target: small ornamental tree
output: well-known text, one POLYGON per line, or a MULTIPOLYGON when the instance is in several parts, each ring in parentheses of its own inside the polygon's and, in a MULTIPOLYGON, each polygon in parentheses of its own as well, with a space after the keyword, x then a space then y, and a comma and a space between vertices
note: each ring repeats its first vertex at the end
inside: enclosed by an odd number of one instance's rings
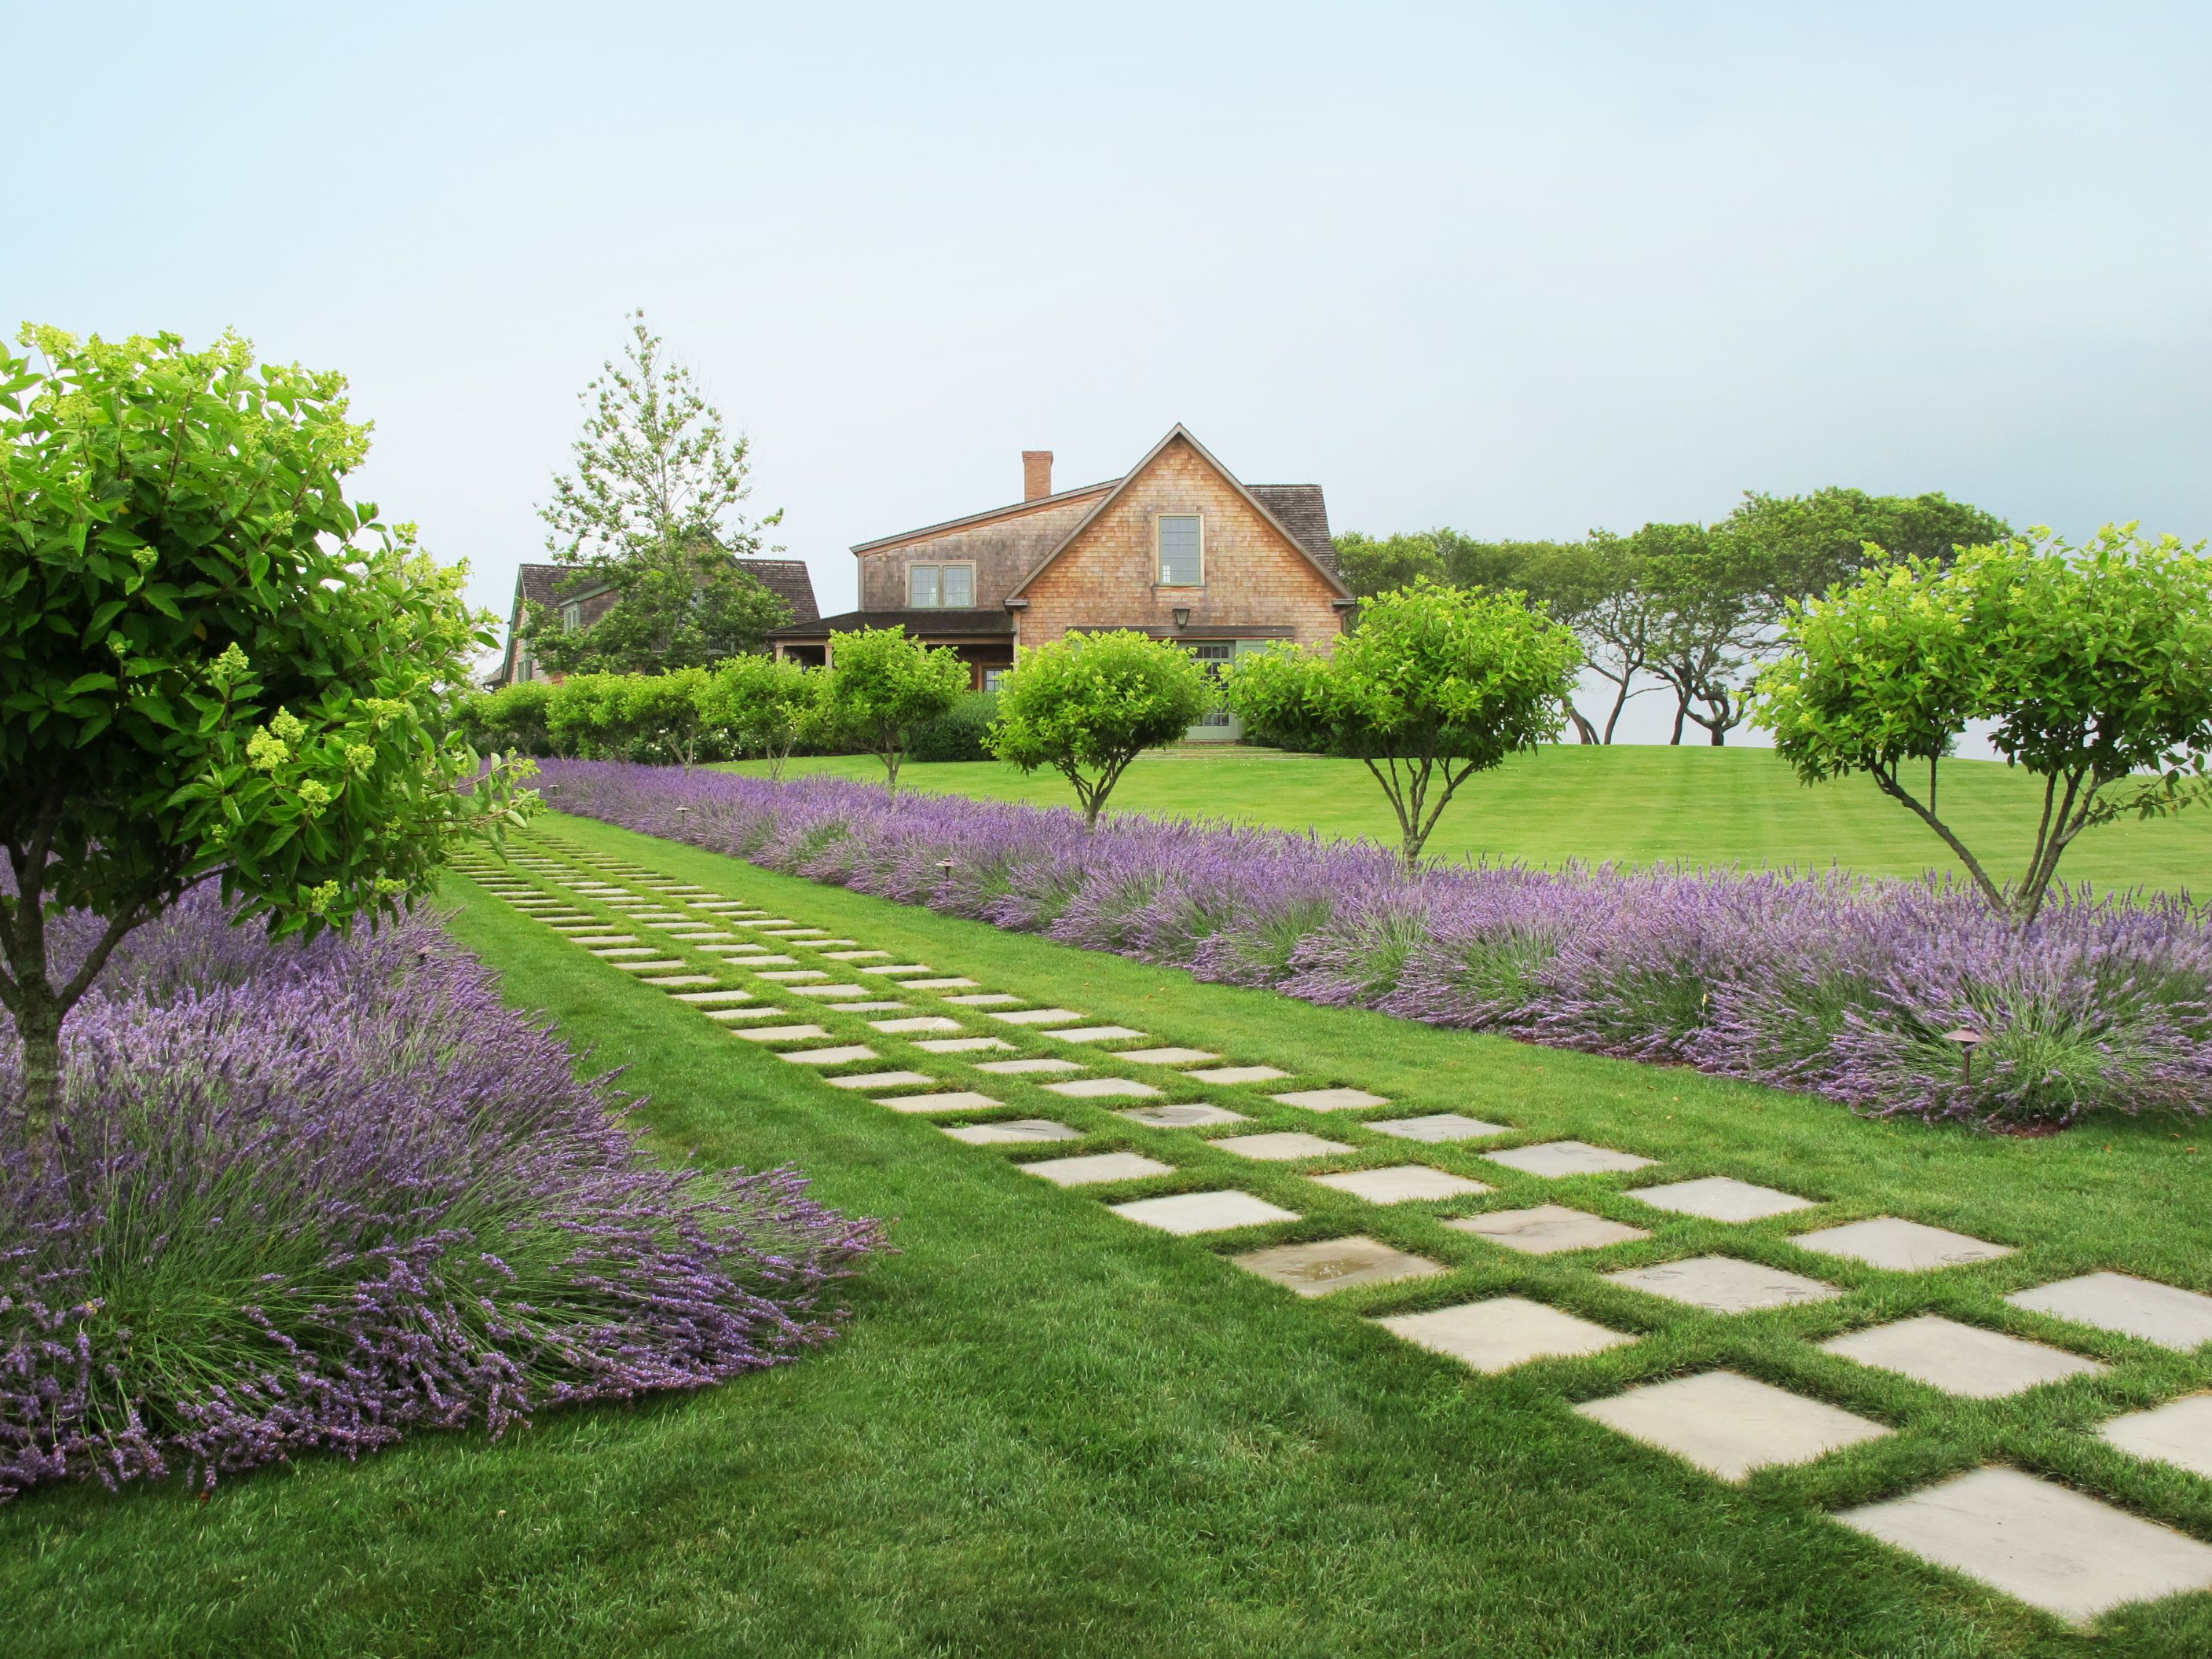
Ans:
POLYGON ((1070 635, 1055 643, 1020 652, 1017 666, 1000 685, 998 714, 985 739, 992 754, 1028 773, 1049 765, 1068 779, 1084 808, 1087 828, 1093 828, 1121 775, 1140 752, 1181 738, 1213 701, 1205 673, 1187 648, 1131 631, 1070 635))
POLYGON ((107 342, 26 327, 44 366, 0 349, 0 828, 15 890, 0 896, 0 996, 24 1045, 27 1132, 41 1146, 62 1105, 61 1027, 121 939, 205 878, 274 933, 310 934, 364 915, 390 915, 431 886, 453 842, 516 820, 514 768, 485 773, 453 715, 473 655, 496 644, 489 617, 464 605, 461 569, 441 569, 416 547, 412 526, 385 526, 344 499, 341 483, 367 453, 368 428, 349 421, 341 376, 254 362, 249 343, 234 336, 197 353, 170 335, 107 342), (83 954, 50 955, 46 924, 58 912, 80 908, 102 924, 83 954))
POLYGON ((700 695, 702 718, 709 728, 721 734, 736 754, 759 754, 768 762, 769 779, 779 780, 793 749, 817 732, 827 676, 794 663, 763 656, 742 656, 718 665, 700 695))
POLYGON ((702 701, 709 684, 709 674, 702 668, 687 668, 671 672, 625 677, 615 712, 622 736, 633 751, 649 744, 673 755, 686 771, 695 764, 702 744, 709 731, 702 701))
POLYGON ((840 731, 884 763, 888 793, 896 793, 899 769, 915 727, 945 713, 969 684, 969 667, 948 647, 927 647, 896 627, 858 630, 837 635, 824 705, 825 717, 840 731))
POLYGON ((2207 798, 2206 750, 2212 744, 2212 559, 2173 538, 2144 539, 2131 526, 2106 528, 2079 550, 2043 529, 2007 542, 1961 550, 1951 563, 1919 556, 1875 562, 1850 583, 1790 610, 1782 657, 1760 677, 1756 718, 1807 783, 1862 772, 1928 825, 1959 858, 1978 890, 2026 928, 2036 917, 2067 848, 2087 830, 2124 816, 2159 817, 2207 798), (2044 781, 2027 866, 2016 882, 2001 884, 1942 811, 1938 763, 1972 722, 1990 722, 1992 746, 2044 781))
POLYGON ((1260 733, 1289 737, 1362 762, 1386 791, 1401 828, 1401 857, 1412 866, 1454 793, 1469 778, 1559 734, 1581 653, 1571 631, 1529 606, 1520 594, 1441 586, 1425 581, 1366 602, 1356 630, 1336 643, 1334 653, 1283 647, 1243 659, 1226 682, 1229 706, 1260 733))
POLYGON ((623 706, 629 677, 610 672, 590 672, 573 675, 556 684, 547 705, 546 720, 550 741, 556 755, 599 760, 620 755, 626 737, 623 726, 623 706))

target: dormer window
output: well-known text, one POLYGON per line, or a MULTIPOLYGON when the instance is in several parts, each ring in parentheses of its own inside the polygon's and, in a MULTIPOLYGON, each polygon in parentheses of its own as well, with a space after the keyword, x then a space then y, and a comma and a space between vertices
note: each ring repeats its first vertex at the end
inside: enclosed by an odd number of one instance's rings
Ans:
POLYGON ((570 601, 562 605, 561 613, 562 627, 565 632, 575 632, 582 627, 581 605, 580 601, 570 601))
POLYGON ((1201 515, 1194 514, 1160 514, 1156 520, 1157 561, 1157 586, 1170 587, 1199 586, 1204 584, 1203 556, 1203 526, 1201 515))
POLYGON ((950 564, 915 564, 908 567, 908 607, 917 609, 974 607, 974 566, 970 563, 950 564))

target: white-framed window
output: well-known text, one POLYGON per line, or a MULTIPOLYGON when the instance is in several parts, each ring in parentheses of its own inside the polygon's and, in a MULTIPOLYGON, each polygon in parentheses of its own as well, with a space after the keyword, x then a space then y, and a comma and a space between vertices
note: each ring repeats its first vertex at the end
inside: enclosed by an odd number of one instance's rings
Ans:
POLYGON ((561 613, 563 629, 567 632, 575 632, 582 627, 581 605, 580 601, 570 601, 562 605, 561 613))
POLYGON ((1199 586, 1204 584, 1203 552, 1203 521, 1200 514, 1162 514, 1156 518, 1157 585, 1163 586, 1199 586))
POLYGON ((986 692, 994 693, 1000 690, 1004 679, 1010 670, 994 668, 984 670, 982 678, 983 681, 981 689, 986 692))
POLYGON ((908 608, 971 608, 975 604, 975 568, 972 563, 916 564, 908 567, 908 608))

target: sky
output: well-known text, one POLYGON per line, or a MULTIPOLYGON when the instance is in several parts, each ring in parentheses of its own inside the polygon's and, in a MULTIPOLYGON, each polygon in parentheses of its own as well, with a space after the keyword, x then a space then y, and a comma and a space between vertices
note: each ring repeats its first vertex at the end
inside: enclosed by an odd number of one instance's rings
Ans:
MULTIPOLYGON (((1724 515, 1744 489, 1944 490, 2012 520, 2083 535, 2106 520, 2212 537, 2212 6, 2189 4, 1633 4, 711 5, 33 6, 0 0, 15 161, 0 176, 0 315, 101 333, 243 331, 267 357, 343 370, 377 436, 362 491, 471 572, 473 597, 505 615, 518 562, 544 556, 537 511, 579 429, 579 394, 639 308, 752 443, 756 511, 783 510, 771 539, 808 561, 825 612, 853 604, 852 544, 1019 498, 1021 449, 1054 449, 1061 485, 1118 476, 1179 420, 1248 483, 1320 482, 1335 528, 1537 538, 1724 515)), ((1645 699, 1633 735, 1663 738, 1666 711, 1645 699)))

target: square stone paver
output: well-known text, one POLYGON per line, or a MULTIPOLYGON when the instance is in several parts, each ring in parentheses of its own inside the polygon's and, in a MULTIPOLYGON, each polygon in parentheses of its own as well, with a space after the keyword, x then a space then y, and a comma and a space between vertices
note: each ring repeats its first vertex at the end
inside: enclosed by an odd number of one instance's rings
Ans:
POLYGON ((842 1045, 835 1047, 784 1053, 779 1057, 792 1063, 822 1066, 835 1066, 878 1059, 878 1052, 863 1045, 842 1045))
POLYGON ((1727 1176, 1716 1176, 1631 1189, 1627 1194, 1638 1201, 1672 1212, 1723 1222, 1749 1222, 1817 1206, 1816 1200, 1727 1176))
POLYGON ((1871 1266, 1900 1271, 1919 1271, 1996 1259, 2013 1253, 2012 1248, 1991 1243, 1947 1230, 1897 1218, 1882 1217, 1797 1235, 1790 1242, 1808 1250, 1858 1261, 1871 1266))
POLYGON ((1181 1066, 1220 1059, 1220 1054, 1192 1048, 1170 1046, 1158 1048, 1116 1051, 1116 1059, 1151 1065, 1181 1066))
POLYGON ((1073 1079, 1039 1085, 1048 1091, 1069 1097, 1090 1098, 1106 1097, 1141 1097, 1157 1096, 1161 1091, 1152 1085, 1132 1079, 1102 1077, 1073 1079))
POLYGON ((1711 1255, 1605 1273, 1608 1281, 1723 1315, 1830 1299, 1844 1293, 1838 1286, 1801 1275, 1731 1257, 1711 1255))
POLYGON ((1544 1304, 1516 1297, 1501 1297, 1439 1310, 1380 1318, 1373 1322, 1402 1340, 1459 1361, 1482 1373, 1495 1374, 1539 1358, 1582 1357, 1632 1342, 1635 1336, 1614 1331, 1544 1304))
POLYGON ((1294 1091, 1273 1095, 1271 1098, 1279 1103, 1311 1110, 1322 1111, 1352 1109, 1389 1103, 1388 1098, 1353 1088, 1335 1087, 1317 1090, 1294 1091))
POLYGON ((1133 1028, 1116 1024, 1100 1024, 1047 1030, 1044 1035, 1061 1041, 1076 1043, 1086 1043, 1143 1036, 1146 1034, 1133 1028))
POLYGON ((1270 1247, 1234 1256, 1236 1264, 1304 1297, 1316 1297, 1349 1287, 1429 1277, 1449 1271, 1440 1264, 1401 1250, 1362 1235, 1331 1240, 1270 1247))
POLYGON ((2052 1347, 1929 1314, 1847 1334, 1820 1344, 1822 1350, 1870 1366, 1899 1373, 1954 1395, 1977 1399, 2002 1398, 2042 1384, 2106 1370, 2102 1364, 2052 1347))
POLYGON ((1020 1144, 1082 1139, 1081 1131, 1049 1119, 1020 1119, 976 1124, 944 1127, 941 1131, 948 1136, 971 1145, 1020 1144))
POLYGON ((1011 1049, 1013 1045, 1000 1038, 994 1036, 963 1036, 919 1041, 914 1046, 926 1052, 943 1054, 1011 1049))
POLYGON ((1083 1016, 1073 1011, 1055 1007, 1041 1009, 1033 1008, 991 1013, 988 1017, 1006 1024, 1021 1025, 1064 1024, 1070 1021, 1081 1019, 1083 1016))
POLYGON ((2018 1292, 2006 1298, 2014 1306, 2139 1339, 2185 1352, 2212 1340, 2212 1297, 2126 1274, 2100 1271, 2018 1292))
POLYGON ((865 998, 868 994, 866 988, 858 985, 832 983, 797 985, 791 987, 792 994, 812 998, 837 999, 865 998))
POLYGON ((1179 1236, 1189 1236, 1299 1218, 1295 1214, 1253 1194, 1237 1190, 1227 1189, 1135 1200, 1108 1206, 1118 1216, 1179 1236))
POLYGON ((950 1017, 923 1015, 868 1021, 872 1028, 890 1034, 939 1032, 956 1032, 961 1030, 958 1021, 950 1017))
POLYGON ((1841 1448, 1889 1435, 1892 1429, 1836 1407, 1724 1370, 1657 1382, 1575 1406, 1575 1413, 1641 1442, 1667 1451, 1724 1480, 1741 1481, 1760 1468, 1807 1462, 1841 1448))
POLYGON ((848 1090, 869 1091, 935 1084, 937 1079, 926 1074, 909 1070, 889 1071, 824 1079, 835 1087, 848 1090))
POLYGON ((1414 1201, 1433 1200, 1486 1194, 1493 1190, 1486 1184, 1425 1165, 1407 1164, 1310 1176, 1315 1182, 1373 1203, 1388 1205, 1414 1201))
POLYGON ((759 1042, 797 1042, 827 1036, 830 1034, 823 1027, 814 1024, 792 1024, 788 1025, 737 1030, 732 1034, 745 1039, 759 1042))
POLYGON ((1066 1187, 1144 1178, 1172 1172, 1175 1167, 1135 1152, 1121 1152, 1064 1158, 1021 1164, 1022 1171, 1066 1187))
POLYGON ((978 981, 970 977, 957 976, 907 980, 904 983, 906 988, 928 990, 962 989, 976 986, 978 981))
POLYGON ((996 1074, 1013 1075, 1079 1071, 1085 1069, 1081 1063, 1059 1057, 1034 1057, 1000 1061, 979 1062, 975 1069, 996 1074))
POLYGON ((1005 1103, 976 1091, 951 1091, 940 1093, 890 1097, 878 1103, 902 1113, 930 1113, 957 1110, 981 1110, 998 1107, 1005 1103))
POLYGON ((2069 1621, 2081 1625, 2119 1605, 2212 1588, 2212 1547, 2057 1484, 2008 1467, 1985 1467, 1907 1496, 1839 1512, 1833 1517, 1848 1527, 1972 1578, 2069 1621))
POLYGON ((1115 1115, 1146 1127, 1161 1128, 1188 1128, 1251 1121, 1245 1115, 1206 1103, 1186 1103, 1117 1110, 1115 1115))
POLYGON ((1483 1155, 1489 1160, 1528 1174, 1549 1178, 1620 1172, 1650 1166, 1656 1160, 1576 1140, 1561 1140, 1501 1150, 1483 1155))
POLYGON ((1301 1132, 1272 1132, 1214 1139, 1211 1145, 1244 1157, 1263 1161, 1288 1161, 1304 1158, 1329 1156, 1352 1151, 1351 1146, 1301 1132))
POLYGON ((951 1005, 978 1007, 1004 1006, 1020 1001, 1020 998, 1012 994, 1001 993, 981 993, 946 997, 944 1000, 951 1005))
POLYGON ((2212 1480, 2212 1395, 2196 1395, 2149 1410, 2127 1414, 2103 1425, 2097 1432, 2112 1445, 2136 1457, 2167 1462, 2212 1480))
POLYGON ((1386 1135, 1429 1144, 1437 1144, 1486 1137, 1510 1132, 1504 1127, 1454 1113, 1443 1113, 1391 1120, 1369 1121, 1364 1127, 1386 1135))
POLYGON ((1527 1254, 1543 1255, 1599 1248, 1651 1237, 1648 1231, 1569 1206, 1547 1204, 1528 1208, 1497 1211, 1470 1217, 1449 1218, 1444 1225, 1488 1239, 1494 1243, 1527 1254))
POLYGON ((904 1009, 909 1005, 893 1000, 869 1000, 855 1002, 834 1002, 830 1005, 835 1012, 844 1013, 860 1013, 895 1012, 904 1009))
POLYGON ((1254 1065, 1218 1067, 1198 1070, 1188 1074, 1192 1078, 1212 1084, 1237 1085, 1279 1080, 1292 1074, 1273 1066, 1254 1065))

